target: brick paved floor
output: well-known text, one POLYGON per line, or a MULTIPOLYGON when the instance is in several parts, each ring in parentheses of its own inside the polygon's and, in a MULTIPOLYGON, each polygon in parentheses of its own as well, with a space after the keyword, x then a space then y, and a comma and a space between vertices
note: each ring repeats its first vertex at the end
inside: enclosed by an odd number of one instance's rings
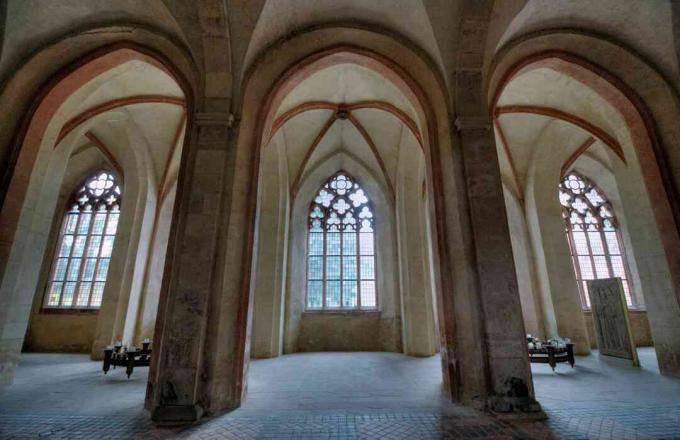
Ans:
POLYGON ((621 363, 600 361, 597 356, 578 358, 575 370, 560 365, 554 373, 545 365, 533 365, 536 393, 550 418, 545 422, 511 424, 472 410, 447 403, 440 398, 439 359, 417 359, 386 353, 337 354, 333 353, 297 355, 251 363, 248 399, 240 410, 208 419, 197 425, 182 429, 157 429, 142 408, 146 370, 140 369, 130 381, 118 370, 102 376, 99 364, 77 355, 24 355, 15 382, 0 399, 0 438, 98 439, 157 439, 170 438, 193 439, 429 439, 440 438, 493 439, 680 439, 680 380, 664 378, 657 373, 653 350, 640 349, 642 368, 633 368, 621 363), (337 380, 338 372, 347 370, 351 372, 337 380))

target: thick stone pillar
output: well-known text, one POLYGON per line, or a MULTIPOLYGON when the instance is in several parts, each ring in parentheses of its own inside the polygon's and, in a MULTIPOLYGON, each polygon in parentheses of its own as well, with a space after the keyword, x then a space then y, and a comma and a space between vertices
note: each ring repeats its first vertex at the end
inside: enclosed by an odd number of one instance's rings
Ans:
POLYGON ((498 412, 527 412, 541 414, 539 405, 535 400, 525 337, 525 332, 509 233, 497 154, 491 122, 489 116, 459 116, 455 124, 459 131, 461 148, 474 245, 479 299, 484 334, 480 343, 485 344, 487 363, 487 409, 498 412))
POLYGON ((178 188, 175 215, 171 232, 154 340, 154 364, 151 368, 147 393, 147 405, 151 409, 153 421, 164 423, 190 422, 199 419, 205 410, 205 404, 202 400, 205 378, 202 372, 206 361, 204 349, 211 301, 215 294, 218 273, 216 256, 219 238, 223 195, 227 189, 225 183, 228 155, 228 115, 224 113, 201 113, 193 115, 194 127, 188 130, 178 188))

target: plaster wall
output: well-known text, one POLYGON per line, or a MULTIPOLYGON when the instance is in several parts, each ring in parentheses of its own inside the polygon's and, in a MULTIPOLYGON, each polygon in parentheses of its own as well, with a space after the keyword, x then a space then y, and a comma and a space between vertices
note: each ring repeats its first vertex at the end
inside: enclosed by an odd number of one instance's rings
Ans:
POLYGON ((259 199, 257 240, 258 244, 254 294, 253 325, 251 339, 251 357, 262 358, 274 357, 282 354, 283 328, 283 306, 285 296, 289 218, 289 184, 287 163, 282 135, 278 135, 263 153, 260 172, 259 199))
POLYGON ((527 333, 543 338, 546 333, 544 327, 540 296, 537 286, 535 271, 535 263, 522 204, 518 201, 510 191, 506 189, 504 193, 514 260, 525 328, 527 333))
POLYGON ((400 282, 404 353, 415 356, 430 356, 436 352, 436 331, 429 259, 427 230, 424 222, 427 218, 421 214, 427 209, 424 204, 423 184, 426 172, 423 154, 418 145, 412 142, 411 138, 402 132, 396 187, 396 220, 398 227, 399 276, 400 282))
POLYGON ((150 241, 151 248, 140 307, 136 323, 136 330, 133 340, 136 344, 146 338, 153 339, 156 316, 158 308, 164 266, 177 187, 176 181, 161 203, 160 209, 157 214, 156 221, 150 241))

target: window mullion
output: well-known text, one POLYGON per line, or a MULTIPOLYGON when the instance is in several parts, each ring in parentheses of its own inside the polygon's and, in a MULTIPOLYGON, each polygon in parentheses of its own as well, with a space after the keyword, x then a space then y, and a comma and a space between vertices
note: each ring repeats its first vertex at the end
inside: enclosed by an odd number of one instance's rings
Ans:
POLYGON ((356 235, 355 251, 356 253, 356 279, 355 281, 357 289, 357 306, 360 310, 362 306, 361 301, 361 283, 360 260, 361 256, 360 255, 360 237, 359 226, 360 222, 357 218, 357 225, 355 233, 356 235))
POLYGON ((69 272, 72 264, 72 257, 76 242, 79 228, 82 221, 83 215, 82 211, 79 210, 78 215, 78 220, 77 220, 73 236, 73 242, 70 249, 65 273, 64 278, 64 284, 63 284, 59 302, 59 307, 63 306, 64 295, 69 276, 69 272))
MULTIPOLYGON (((87 253, 90 242, 92 237, 92 233, 95 221, 94 222, 96 215, 94 210, 90 215, 91 217, 82 254, 81 258, 81 262, 76 282, 76 285, 74 293, 73 307, 79 307, 77 302, 80 295, 80 289, 82 282, 82 278, 85 266, 86 266, 87 253)), ((89 298, 88 301, 89 304, 89 298)))
POLYGON ((340 309, 344 308, 343 296, 344 294, 343 282, 344 278, 344 258, 343 253, 344 255, 343 249, 344 231, 341 229, 339 233, 340 237, 340 250, 339 254, 340 254, 339 260, 340 264, 340 284, 339 282, 340 290, 340 309))
MULTIPOLYGON (((111 218, 110 211, 111 210, 107 210, 104 226, 102 230, 101 239, 98 251, 97 252, 96 260, 92 278, 91 287, 90 297, 88 301, 88 307, 91 307, 91 303, 93 297, 97 274, 102 258, 101 256, 106 236, 107 236, 106 232, 111 218)), ((102 301, 103 299, 103 291, 102 293, 102 301)), ((108 269, 107 272, 108 275, 108 269)))
MULTIPOLYGON (((67 234, 65 233, 68 225, 68 220, 70 212, 71 211, 67 211, 62 221, 59 238, 57 244, 55 255, 53 259, 52 266, 50 271, 50 275, 48 279, 48 284, 47 291, 44 297, 43 302, 44 307, 49 305, 49 298, 51 290, 53 285, 57 266, 60 258, 60 252, 63 245, 64 239, 67 234)), ((65 283, 62 283, 62 291, 60 292, 59 303, 61 302, 61 297, 65 283)))
POLYGON ((621 234, 619 228, 616 228, 614 232, 616 237, 618 246, 620 251, 620 255, 622 262, 624 272, 626 276, 626 281, 630 294, 631 304, 636 306, 644 302, 638 300, 636 294, 633 289, 631 283, 631 278, 625 249, 621 234))
POLYGON ((323 256, 322 263, 323 269, 322 274, 323 272, 322 283, 322 309, 327 309, 326 292, 326 286, 327 280, 326 282, 327 275, 326 277, 327 260, 327 235, 328 231, 326 225, 324 225, 323 238, 323 256))
MULTIPOLYGON (((567 227, 567 235, 572 256, 572 262, 575 269, 577 281, 578 289, 581 299, 583 307, 587 307, 588 303, 586 297, 586 293, 583 287, 583 281, 584 281, 580 265, 579 255, 575 244, 575 240, 573 236, 573 231, 571 227, 567 227)), ((588 233, 583 233, 586 235, 588 233)))

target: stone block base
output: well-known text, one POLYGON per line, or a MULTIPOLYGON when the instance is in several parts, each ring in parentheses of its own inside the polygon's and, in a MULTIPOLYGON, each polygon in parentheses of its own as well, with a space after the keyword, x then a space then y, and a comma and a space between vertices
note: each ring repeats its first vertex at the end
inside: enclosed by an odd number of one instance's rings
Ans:
POLYGON ((162 405, 153 409, 151 417, 154 422, 158 425, 167 426, 191 424, 201 419, 204 413, 202 406, 195 404, 197 405, 162 405))

